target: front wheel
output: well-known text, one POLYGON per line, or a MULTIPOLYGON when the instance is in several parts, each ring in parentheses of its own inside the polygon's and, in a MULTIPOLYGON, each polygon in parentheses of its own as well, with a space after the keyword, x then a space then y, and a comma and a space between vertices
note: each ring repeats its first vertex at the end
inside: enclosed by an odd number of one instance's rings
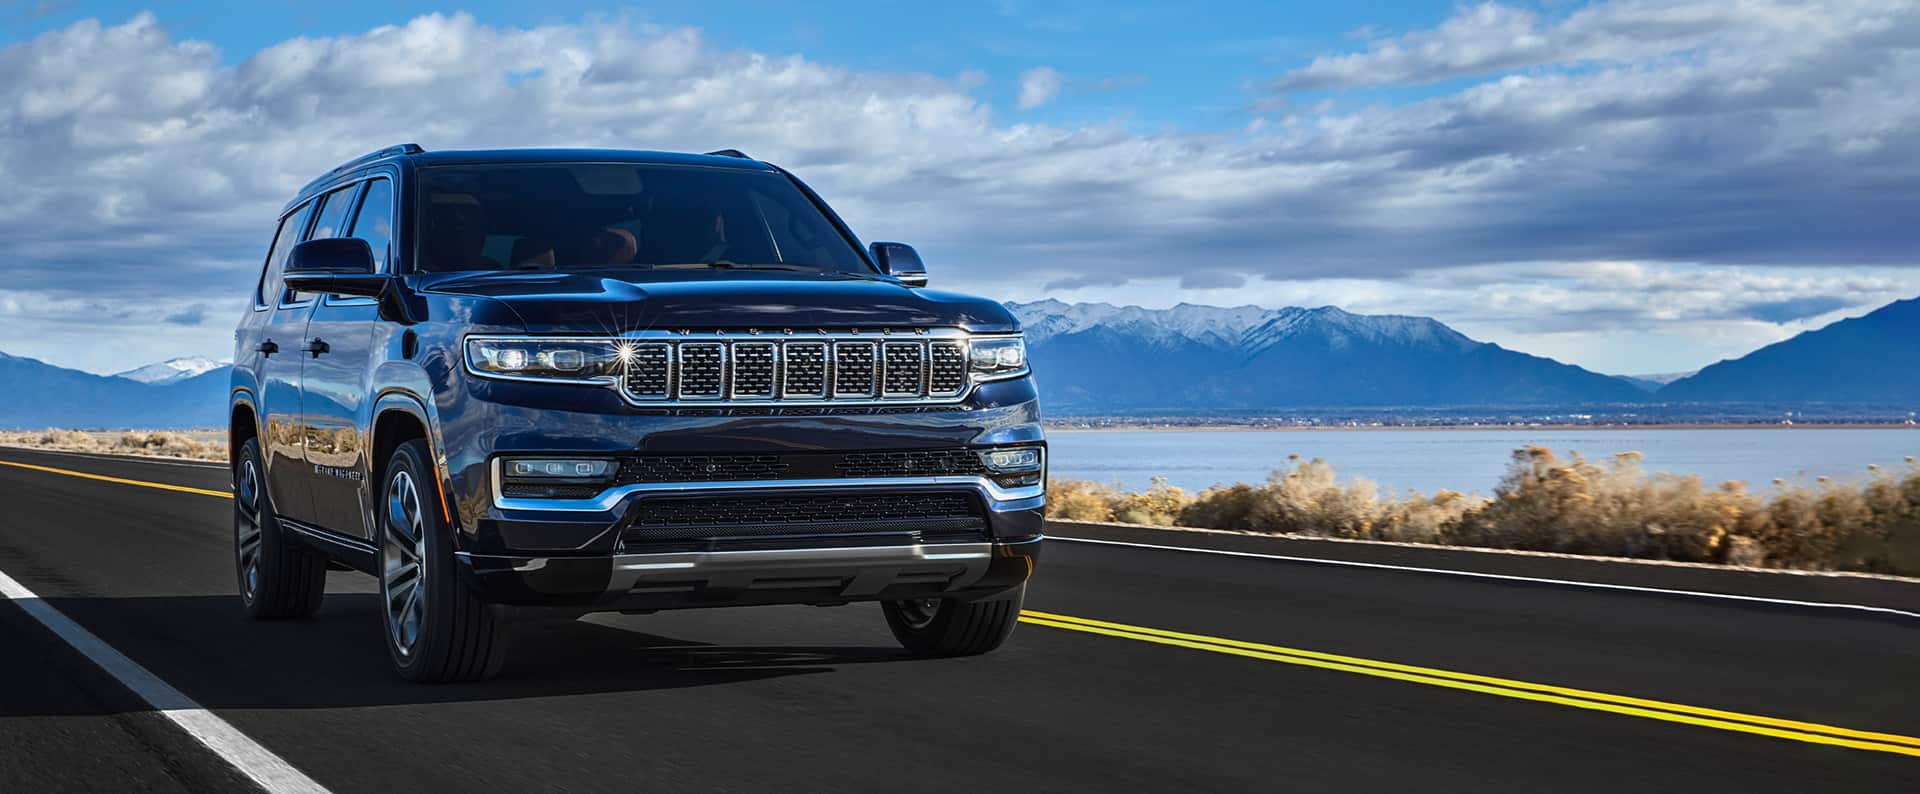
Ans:
POLYGON ((506 652, 505 624, 497 610, 461 583, 457 575, 449 527, 438 510, 439 500, 428 496, 438 487, 424 441, 416 440, 399 445, 385 470, 380 519, 381 612, 386 643, 393 664, 402 677, 417 682, 482 681, 499 673, 506 652))
POLYGON ((897 640, 913 655, 927 657, 946 657, 984 654, 998 648, 1010 635, 1015 627, 1023 604, 1026 585, 1022 584, 1010 594, 987 600, 964 602, 952 599, 916 599, 883 602, 882 607, 889 627, 897 640))

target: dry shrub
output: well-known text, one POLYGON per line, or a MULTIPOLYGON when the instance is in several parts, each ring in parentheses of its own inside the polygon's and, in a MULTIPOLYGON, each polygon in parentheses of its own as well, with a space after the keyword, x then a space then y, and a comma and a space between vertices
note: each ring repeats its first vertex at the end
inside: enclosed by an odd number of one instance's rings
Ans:
POLYGON ((99 446, 92 435, 82 431, 58 429, 49 429, 38 434, 37 445, 42 446, 61 448, 92 449, 99 446))
POLYGON ((1114 520, 1112 501, 1117 494, 1111 489, 1091 482, 1074 480, 1048 480, 1046 514, 1048 518, 1070 521, 1105 522, 1114 520))
POLYGON ((1125 523, 1164 526, 1174 525, 1187 507, 1194 501, 1182 488, 1169 485, 1164 477, 1154 477, 1148 490, 1141 492, 1130 492, 1118 493, 1111 501, 1111 512, 1120 521, 1125 523))
POLYGON ((224 453, 224 445, 215 445, 202 442, 180 433, 164 431, 133 431, 122 434, 116 443, 111 447, 114 451, 171 457, 208 458, 215 450, 224 453))
POLYGON ((1545 448, 1529 447, 1518 451, 1492 502, 1464 519, 1454 539, 1468 545, 1703 562, 1724 562, 1732 535, 1752 527, 1765 506, 1736 482, 1709 490, 1697 476, 1643 473, 1639 453, 1623 453, 1602 464, 1594 464, 1575 454, 1566 462, 1545 448))
POLYGON ((1860 487, 1821 480, 1813 489, 1777 481, 1773 498, 1764 500, 1736 481, 1709 488, 1699 477, 1644 472, 1640 453, 1623 453, 1598 464, 1573 453, 1565 460, 1543 447, 1517 450, 1492 499, 1443 490, 1428 498, 1417 492, 1384 497, 1365 479, 1342 482, 1330 463, 1293 456, 1262 485, 1216 485, 1191 498, 1159 477, 1144 493, 1071 480, 1050 484, 1048 515, 1073 520, 1102 520, 1335 537, 1447 544, 1755 566, 1856 570, 1920 574, 1920 467, 1910 458, 1903 477, 1873 469, 1871 480, 1860 487))
POLYGON ((70 451, 194 458, 206 460, 225 460, 227 456, 224 434, 202 433, 204 440, 189 434, 167 431, 131 431, 119 433, 93 432, 57 429, 32 432, 0 432, 0 444, 70 451))
POLYGON ((1255 506, 1262 497, 1263 490, 1244 483, 1237 483, 1231 486, 1216 485, 1203 491, 1183 510, 1176 523, 1183 526, 1241 531, 1253 531, 1252 516, 1255 506))

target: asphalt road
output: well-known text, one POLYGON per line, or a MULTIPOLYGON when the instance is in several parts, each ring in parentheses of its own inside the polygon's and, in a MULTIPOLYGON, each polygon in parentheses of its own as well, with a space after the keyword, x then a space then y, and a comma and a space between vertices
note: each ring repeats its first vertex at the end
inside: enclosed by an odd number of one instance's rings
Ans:
MULTIPOLYGON (((1920 621, 1898 616, 1072 542, 1050 542, 1028 596, 1034 620, 990 657, 920 662, 901 655, 873 605, 717 610, 520 625, 505 675, 484 685, 422 686, 401 683, 384 660, 371 578, 332 572, 325 608, 313 621, 254 623, 243 619, 233 590, 229 499, 0 464, 0 572, 332 792, 441 791, 1920 791, 1920 699, 1920 621), (1842 736, 1853 748, 1806 738, 1842 736)), ((162 718, 13 602, 0 599, 0 792, 247 790, 233 765, 162 718)), ((224 469, 6 450, 0 460, 220 492, 228 487, 224 469)))

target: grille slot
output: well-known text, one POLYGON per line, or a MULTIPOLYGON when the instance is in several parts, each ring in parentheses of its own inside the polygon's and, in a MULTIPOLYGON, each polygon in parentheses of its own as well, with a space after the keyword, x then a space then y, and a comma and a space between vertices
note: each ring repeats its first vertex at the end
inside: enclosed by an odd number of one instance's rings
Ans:
POLYGON ((952 402, 964 395, 971 384, 968 372, 966 339, 949 330, 928 337, 927 333, 872 339, 823 332, 820 337, 791 336, 728 338, 718 333, 705 337, 651 332, 651 339, 632 340, 620 388, 629 401, 678 403, 681 411, 730 406, 766 406, 772 413, 787 413, 810 405, 815 413, 882 412, 917 409, 886 406, 858 409, 846 406, 896 403, 908 406, 952 402))
POLYGON ((891 342, 883 344, 884 358, 884 390, 886 395, 905 395, 916 396, 922 393, 925 368, 926 345, 915 342, 891 342))
POLYGON ((770 398, 774 396, 776 387, 775 345, 771 343, 736 343, 732 346, 733 358, 733 396, 737 398, 759 397, 770 398))
POLYGON ((790 342, 785 345, 786 359, 785 397, 825 397, 827 380, 826 369, 826 344, 821 342, 790 342))
POLYGON ((627 393, 636 398, 657 400, 666 399, 672 394, 670 346, 662 343, 634 344, 632 356, 626 370, 625 386, 627 393))
POLYGON ((836 397, 856 397, 875 395, 876 344, 867 342, 837 342, 833 345, 834 359, 834 375, 833 392, 836 397))
POLYGON ((966 386, 966 352, 961 342, 935 341, 929 345, 929 394, 937 396, 957 395, 966 386))
POLYGON ((717 343, 687 343, 679 345, 679 395, 683 398, 709 398, 718 399, 724 395, 726 370, 724 345, 717 343))

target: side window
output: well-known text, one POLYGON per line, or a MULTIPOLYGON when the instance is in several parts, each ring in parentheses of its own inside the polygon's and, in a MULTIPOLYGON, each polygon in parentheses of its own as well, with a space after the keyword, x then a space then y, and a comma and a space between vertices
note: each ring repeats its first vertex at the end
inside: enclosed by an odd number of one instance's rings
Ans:
MULTIPOLYGON (((326 239, 341 236, 345 231, 345 223, 351 208, 353 196, 359 185, 355 184, 329 192, 317 202, 320 208, 312 231, 305 239, 326 239)), ((313 294, 288 291, 285 299, 286 303, 302 303, 312 298, 313 294)))
POLYGON ((386 179, 376 179, 369 182, 354 222, 350 236, 367 241, 371 249, 378 269, 384 270, 387 265, 393 232, 392 224, 394 195, 391 181, 386 179))
POLYGON ((312 204, 308 203, 297 209, 283 220, 271 246, 256 296, 256 307, 267 308, 279 303, 283 290, 282 271, 286 260, 300 232, 306 224, 312 204))
POLYGON ((358 184, 341 188, 328 193, 323 199, 322 207, 312 232, 307 239, 325 239, 342 236, 346 233, 345 223, 351 207, 351 200, 358 184))

